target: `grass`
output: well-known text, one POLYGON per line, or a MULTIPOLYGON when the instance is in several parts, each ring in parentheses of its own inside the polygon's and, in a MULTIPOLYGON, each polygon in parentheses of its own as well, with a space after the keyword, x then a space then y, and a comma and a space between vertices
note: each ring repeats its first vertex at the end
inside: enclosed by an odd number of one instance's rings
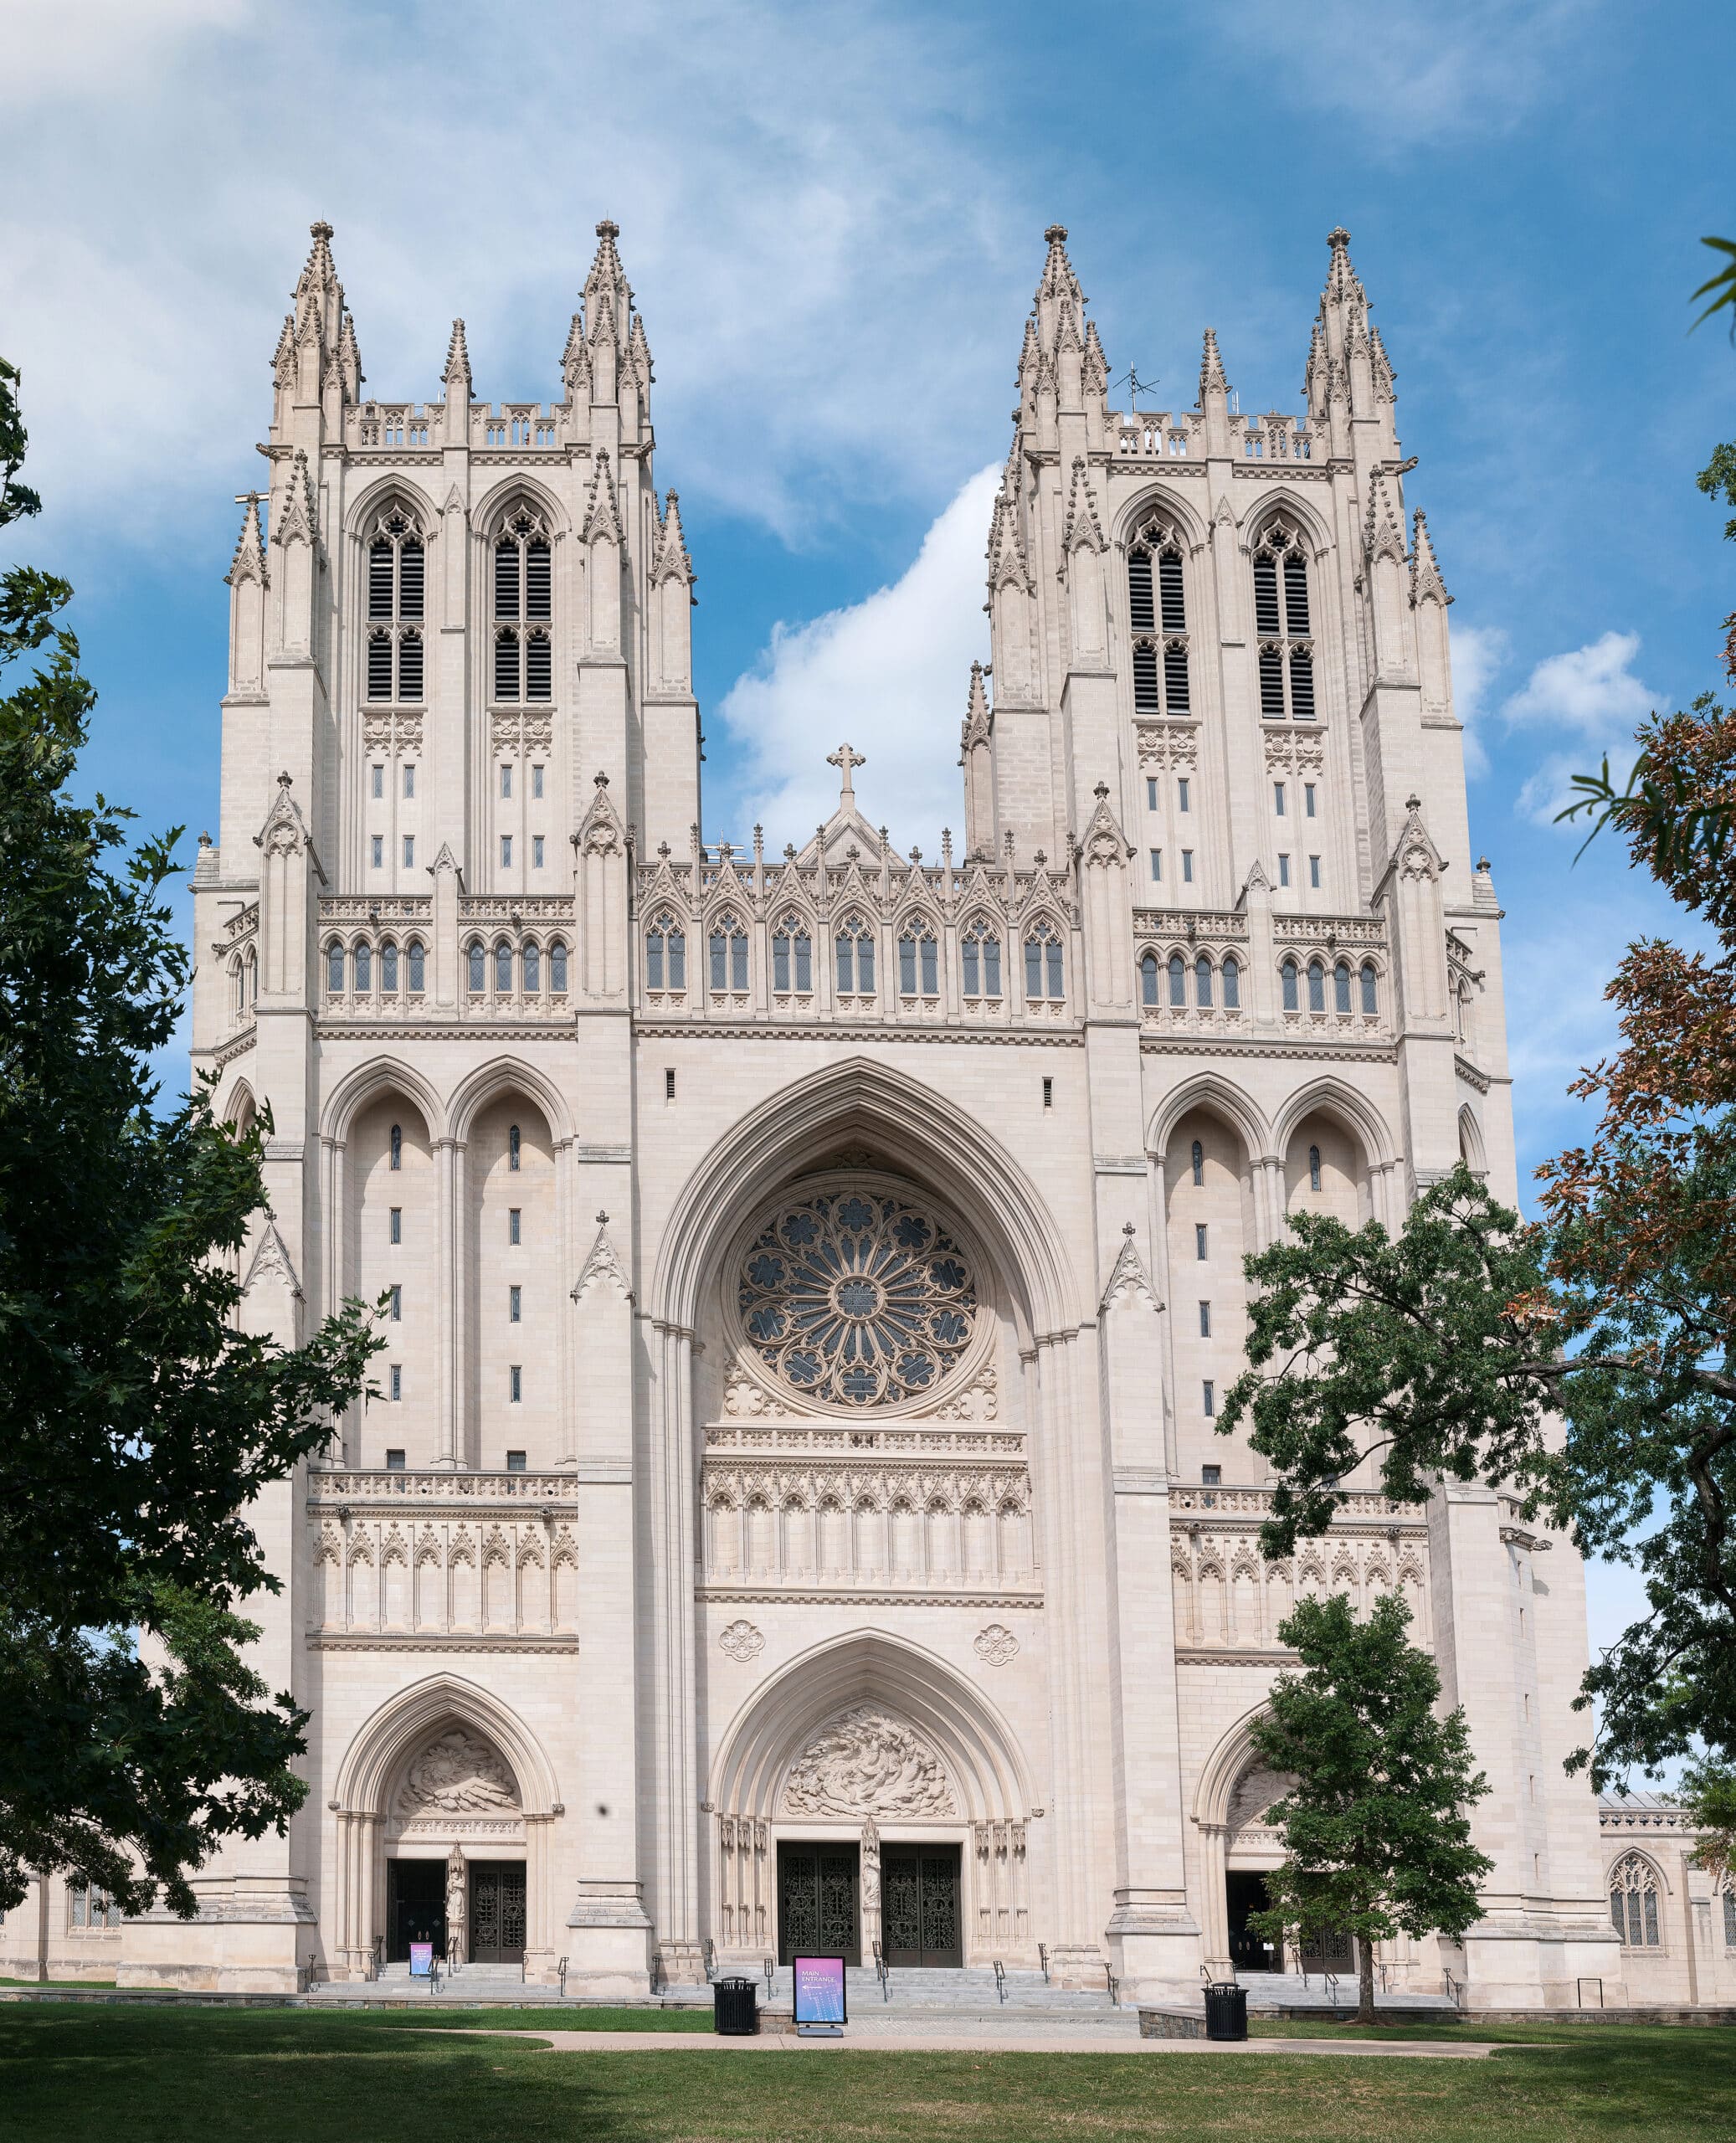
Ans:
MULTIPOLYGON (((850 2052, 554 2053, 529 2043, 540 2021, 525 2012, 443 2012, 442 2024, 502 2027, 513 2036, 496 2042, 444 2037, 414 2012, 238 2012, 48 2004, 0 2005, 0 2132, 8 2143, 108 2143, 120 2131, 132 2143, 426 2143, 429 2135, 489 2143, 1031 2143, 1151 2137, 1251 2143, 1719 2143, 1736 2137, 1736 2029, 1630 2026, 1429 2027, 1429 2035, 1495 2039, 1513 2048, 1487 2063, 1300 2057, 850 2052)), ((623 2012, 562 2013, 560 2026, 618 2027, 623 2012)), ((671 2016, 625 2012, 645 2028, 669 2028, 671 2016)))

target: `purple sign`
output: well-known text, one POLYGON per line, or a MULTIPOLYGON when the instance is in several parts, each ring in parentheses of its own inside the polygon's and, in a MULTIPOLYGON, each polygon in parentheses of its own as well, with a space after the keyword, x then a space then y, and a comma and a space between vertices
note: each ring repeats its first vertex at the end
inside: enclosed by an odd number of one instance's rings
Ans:
POLYGON ((409 1970, 411 1976, 428 1976, 431 1975, 434 1945, 430 1943, 413 1941, 410 1945, 409 1970))
POLYGON ((797 1956, 793 1960, 794 2022, 799 2027, 807 2024, 840 2025, 846 2021, 845 1960, 838 1956, 797 1956))

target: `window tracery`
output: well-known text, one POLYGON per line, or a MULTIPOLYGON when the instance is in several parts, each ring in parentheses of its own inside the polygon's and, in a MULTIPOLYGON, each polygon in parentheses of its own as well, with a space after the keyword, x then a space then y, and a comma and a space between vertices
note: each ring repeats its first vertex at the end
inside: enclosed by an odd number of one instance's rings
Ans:
POLYGON ((369 547, 367 588, 367 696, 372 701, 418 703, 424 697, 424 544, 420 529, 403 508, 393 506, 378 516, 369 547))
POLYGON ((525 504, 511 514, 496 540, 492 583, 493 653, 493 696, 497 702, 548 701, 552 698, 552 555, 547 533, 540 516, 525 504))
POLYGON ((686 953, 685 933, 674 917, 665 912, 655 917, 645 939, 646 986, 654 990, 686 991, 685 959, 686 953))
POLYGON ((813 987, 813 940, 805 921, 797 914, 785 915, 773 937, 773 989, 777 992, 810 993, 813 987))
POLYGON ((1304 547, 1298 532, 1280 518, 1269 524, 1254 549, 1253 576, 1261 717, 1267 720, 1312 720, 1316 712, 1308 580, 1304 547))
POLYGON ((1625 1947, 1661 1947, 1657 1873, 1652 1863, 1638 1853, 1629 1853, 1615 1865, 1610 1876, 1611 1919, 1625 1947))
POLYGON ((1028 931, 1025 942, 1026 997, 1029 1000, 1059 1002, 1064 996, 1063 948, 1060 937, 1053 924, 1045 920, 1038 922, 1028 931))
POLYGON ((967 999, 984 998, 999 1000, 1002 994, 1002 943, 999 933, 980 918, 968 926, 961 940, 963 994, 967 999))
POLYGON ((927 1397, 941 1387, 967 1353, 977 1328, 979 1306, 972 1262, 953 1231, 936 1214, 899 1192, 870 1181, 855 1179, 784 1200, 755 1231, 740 1257, 735 1304, 747 1346, 768 1371, 796 1392, 814 1400, 852 1409, 896 1404, 927 1397))
POLYGON ((1145 716, 1180 716, 1190 712, 1187 624, 1183 565, 1184 543, 1174 527, 1159 516, 1145 522, 1128 546, 1127 574, 1135 712, 1145 716))
POLYGON ((899 942, 900 992, 906 996, 937 997, 939 990, 938 943, 932 928, 926 922, 901 936, 899 942))
POLYGON ((748 989, 748 940, 739 918, 732 914, 719 918, 710 931, 708 943, 711 989, 716 992, 727 991, 744 992, 748 989))
POLYGON ((871 996, 875 994, 875 938, 872 925, 860 914, 852 914, 842 922, 837 930, 835 945, 838 990, 840 994, 871 996))

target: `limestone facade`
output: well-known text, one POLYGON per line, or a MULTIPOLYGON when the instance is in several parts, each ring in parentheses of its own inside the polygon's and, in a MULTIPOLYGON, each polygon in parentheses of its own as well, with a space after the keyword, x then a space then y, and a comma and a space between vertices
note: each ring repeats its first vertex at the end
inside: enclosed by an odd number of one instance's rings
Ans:
MULTIPOLYGON (((801 848, 704 838, 691 652, 694 578, 675 493, 654 487, 650 348, 606 222, 547 404, 477 401, 460 321, 435 400, 372 398, 322 224, 276 348, 266 488, 247 501, 232 569, 220 826, 198 864, 194 1057, 234 1117, 270 1106, 269 1214, 248 1257, 249 1315, 288 1341, 347 1296, 391 1293, 377 1393, 258 1514, 282 1593, 259 1602, 261 1671, 310 1711, 306 1801, 285 1837, 232 1844, 199 1878, 200 1919, 78 1926, 58 1886, 47 1906, 54 1959, 97 1955, 126 1981, 266 1990, 375 1971, 420 1910, 523 1959, 528 1976, 624 1994, 777 1951, 811 1868, 819 1926, 896 1950, 922 1854, 949 1880, 956 1922, 922 1943, 1162 1998, 1230 1961, 1230 1883, 1276 1858, 1247 1740, 1298 1591, 1403 1588, 1496 1789, 1474 1820, 1493 1863, 1485 1918, 1461 1949, 1397 1945, 1396 1982, 1533 2004, 1623 1981, 1593 1796, 1562 1770, 1587 1639, 1575 1556, 1480 1487, 1397 1509, 1362 1481, 1329 1537, 1271 1569, 1255 1552, 1266 1477, 1213 1416, 1241 1360, 1242 1261, 1301 1206, 1389 1221, 1461 1157, 1516 1194, 1497 894, 1471 847, 1442 581, 1395 434, 1394 376, 1341 232, 1334 234, 1298 414, 1240 413, 1209 332, 1194 409, 1112 411, 1108 364, 1058 229, 1052 230, 1019 363, 1019 412, 987 546, 993 663, 968 681, 963 832, 927 860, 869 822, 855 794, 873 737, 838 749, 839 809, 801 848)), ((7 1924, 14 1966, 39 1943, 36 1901, 7 1924)))

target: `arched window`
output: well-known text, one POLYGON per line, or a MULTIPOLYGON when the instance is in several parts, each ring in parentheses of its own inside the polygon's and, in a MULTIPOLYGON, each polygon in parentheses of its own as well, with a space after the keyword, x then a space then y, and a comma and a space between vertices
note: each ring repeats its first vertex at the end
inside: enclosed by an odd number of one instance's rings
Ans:
POLYGON ((539 948, 533 940, 525 944, 522 955, 524 989, 526 994, 538 993, 541 988, 541 958, 539 948))
POLYGON ((1254 590, 1261 716, 1267 720, 1307 720, 1314 717, 1315 704, 1307 571, 1300 534, 1282 521, 1274 521, 1261 537, 1254 553, 1254 590))
POLYGON ((901 936, 899 945, 901 994, 934 996, 939 993, 937 944, 934 937, 925 931, 921 936, 901 936))
POLYGON ((494 949, 494 974, 495 988, 497 994, 506 994, 511 991, 513 984, 513 951, 510 942, 503 938, 498 940, 494 949))
POLYGON ((358 993, 368 991, 372 987, 372 948, 367 940, 357 941, 354 948, 353 960, 355 988, 358 993))
POLYGON ((1288 1013, 1299 1010, 1299 970, 1294 958, 1287 958, 1281 966, 1281 1009, 1288 1013))
POLYGON ((1235 954, 1226 956, 1222 966, 1223 1004, 1226 1010, 1240 1010, 1240 964, 1235 954))
POLYGON ((835 940, 837 987, 841 994, 874 994, 874 937, 870 925, 860 916, 847 917, 838 931, 835 940))
POLYGON ((1320 1149, 1317 1144, 1312 1144, 1308 1150, 1308 1164, 1311 1190, 1317 1192, 1322 1189, 1322 1164, 1320 1149))
POLYGON ((1334 1010, 1340 1014, 1349 1014, 1352 1009, 1351 972, 1348 963, 1341 959, 1336 963, 1333 969, 1334 1010))
POLYGON ((402 1170, 403 1135, 401 1124, 394 1123, 389 1129, 389 1166, 392 1172, 402 1170))
POLYGON ((565 995, 568 986, 568 951, 563 941, 557 939, 551 943, 548 954, 549 986, 552 994, 565 995))
POLYGON ((395 942, 388 939, 380 947, 380 982, 383 991, 396 994, 399 984, 399 950, 395 942))
POLYGON ((1195 1186, 1204 1186, 1204 1153, 1203 1142, 1196 1138, 1192 1143, 1190 1159, 1193 1181, 1195 1186))
POLYGON ((1374 1015, 1378 1011, 1377 974, 1373 963, 1364 963, 1360 972, 1361 1010, 1364 1015, 1374 1015))
POLYGON ((424 646, 421 627, 424 616, 424 551, 420 531, 402 510, 393 506, 378 519, 370 547, 367 589, 367 696, 370 701, 417 702, 424 694, 424 646))
POLYGON ((1061 942, 1053 926, 1045 922, 1038 924, 1025 941, 1026 994, 1029 1000, 1040 1000, 1045 997, 1057 1002, 1064 997, 1061 942))
POLYGON ((999 999, 1002 994, 1001 974, 1001 942, 998 934, 979 922, 968 928, 962 942, 964 994, 968 998, 999 999))
POLYGON ((1736 1950, 1736 1887, 1727 1874, 1722 1894, 1723 1934, 1726 1948, 1736 1950))
POLYGON ((1625 1947, 1661 1947, 1657 1873, 1651 1863, 1637 1853, 1629 1853, 1615 1864, 1610 1875, 1611 1919, 1625 1947))
POLYGON ((655 917, 646 937, 646 984, 650 989, 685 990, 685 933, 666 912, 655 917))
POLYGON ((246 1003, 249 1009, 256 1007, 258 993, 258 960, 256 953, 249 952, 247 958, 245 983, 246 1003))
POLYGON ((521 1134, 520 1127, 515 1123, 508 1128, 508 1164, 510 1172, 520 1172, 521 1161, 521 1134))
POLYGON ((335 940, 327 944, 327 991, 333 994, 342 994, 345 987, 345 956, 343 946, 335 940))
POLYGON ((712 929, 709 936, 710 986, 714 992, 726 990, 745 991, 748 986, 748 942, 739 922, 733 916, 725 916, 712 929))
POLYGON ((480 939, 473 939, 467 948, 467 982, 470 993, 479 994, 485 989, 485 951, 480 939))
POLYGON ((1210 1009, 1213 1003, 1213 970, 1210 958, 1203 953, 1197 955, 1194 964, 1196 1005, 1201 1008, 1210 1009))
POLYGON ((1183 1006, 1185 1002, 1185 963, 1179 951, 1171 953, 1168 962, 1168 1002, 1172 1007, 1183 1006))
POLYGON ((1325 979, 1323 964, 1318 958, 1310 960, 1307 967, 1308 1007, 1311 1012, 1323 1012, 1325 1009, 1325 979))
POLYGON ((245 972, 242 961, 238 958, 232 962, 230 970, 232 1011, 239 1016, 245 1009, 245 972))
POLYGON ((424 992, 425 986, 425 953, 422 940, 413 938, 408 943, 407 949, 408 988, 412 994, 424 992))
POLYGON ((785 916, 773 937, 773 989, 778 992, 811 993, 813 984, 811 935, 801 917, 794 914, 785 916))
POLYGON ((1159 1004, 1159 969, 1158 958, 1154 952, 1148 950, 1142 956, 1140 963, 1143 1005, 1155 1007, 1159 1004))
POLYGON ((494 655, 494 697, 500 701, 547 701, 552 698, 552 568, 549 541, 539 517, 526 505, 516 510, 496 540, 493 581, 494 655))
POLYGON ((1149 716, 1185 715, 1190 707, 1187 633, 1183 568, 1184 544, 1174 529, 1159 517, 1148 522, 1130 542, 1127 560, 1129 619, 1133 637, 1132 660, 1136 714, 1149 716))

